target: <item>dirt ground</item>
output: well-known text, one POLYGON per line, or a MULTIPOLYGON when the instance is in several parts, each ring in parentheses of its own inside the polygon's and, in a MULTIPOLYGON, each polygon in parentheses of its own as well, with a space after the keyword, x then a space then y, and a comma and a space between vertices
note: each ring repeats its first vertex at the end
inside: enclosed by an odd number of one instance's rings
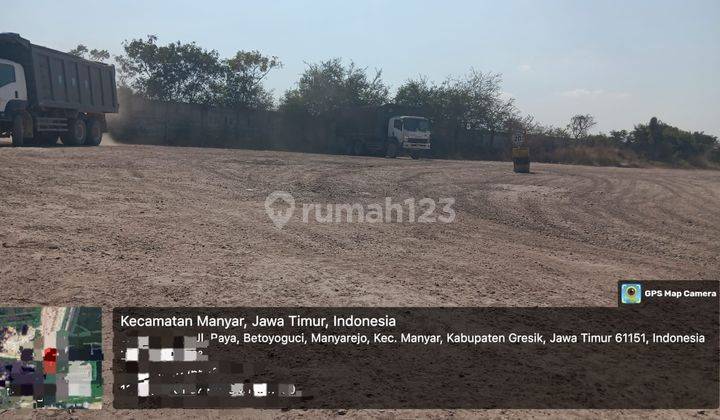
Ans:
MULTIPOLYGON (((720 267, 720 171, 606 168, 533 163, 531 174, 513 174, 510 163, 500 162, 388 159, 239 150, 128 146, 89 148, 11 148, 5 138, 0 143, 0 282, 4 305, 96 305, 104 308, 106 411, 112 408, 110 309, 115 306, 577 306, 615 306, 617 281, 623 279, 719 279, 720 267), (275 190, 290 192, 298 203, 381 203, 389 196, 396 202, 408 199, 454 197, 457 219, 451 224, 371 223, 307 224, 296 218, 278 230, 265 213, 264 198, 275 190)), ((719 411, 611 411, 435 410, 427 412, 396 410, 346 411, 345 416, 428 417, 517 417, 531 414, 538 417, 638 417, 718 416, 719 411)), ((329 416, 336 411, 291 411, 213 410, 202 416, 294 417, 329 416)), ((197 416, 201 413, 166 410, 144 412, 112 410, 115 417, 197 416)), ((103 413, 74 413, 82 417, 108 416, 103 413)))

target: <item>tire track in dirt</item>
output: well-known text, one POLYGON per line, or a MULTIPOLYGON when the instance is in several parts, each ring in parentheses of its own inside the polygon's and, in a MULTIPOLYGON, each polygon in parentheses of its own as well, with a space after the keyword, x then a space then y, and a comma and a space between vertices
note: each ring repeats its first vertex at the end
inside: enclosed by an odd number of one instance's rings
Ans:
MULTIPOLYGON (((629 169, 533 164, 533 174, 513 174, 510 163, 367 158, 258 151, 118 145, 110 148, 0 148, 0 218, 0 286, 13 292, 5 304, 98 305, 107 309, 123 305, 371 306, 510 306, 615 305, 616 281, 627 277, 717 279, 720 272, 720 172, 659 169, 629 169), (455 197, 457 217, 455 223, 305 224, 295 220, 279 231, 268 219, 263 205, 268 193, 278 190, 291 192, 299 203, 382 203, 387 196, 400 203, 404 198, 455 197)), ((577 411, 578 415, 595 417, 593 412, 577 411)), ((533 413, 552 417, 555 411, 533 413)), ((121 417, 139 413, 113 412, 121 417)), ((664 411, 669 416, 688 412, 664 411)), ((513 416, 512 410, 494 414, 513 416)), ((434 413, 441 416, 452 412, 440 410, 434 413)), ((214 415, 250 412, 220 412, 214 415)))

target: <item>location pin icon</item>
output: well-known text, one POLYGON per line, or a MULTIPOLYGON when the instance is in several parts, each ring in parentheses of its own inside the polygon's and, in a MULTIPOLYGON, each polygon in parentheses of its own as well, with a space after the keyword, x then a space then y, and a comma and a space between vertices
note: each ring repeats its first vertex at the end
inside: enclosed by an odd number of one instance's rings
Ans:
POLYGON ((289 221, 293 214, 295 209, 295 201, 292 195, 286 192, 280 191, 275 191, 268 195, 264 204, 267 215, 278 229, 282 229, 289 221), (276 208, 276 203, 281 200, 285 202, 289 207, 284 210, 280 208, 276 208))

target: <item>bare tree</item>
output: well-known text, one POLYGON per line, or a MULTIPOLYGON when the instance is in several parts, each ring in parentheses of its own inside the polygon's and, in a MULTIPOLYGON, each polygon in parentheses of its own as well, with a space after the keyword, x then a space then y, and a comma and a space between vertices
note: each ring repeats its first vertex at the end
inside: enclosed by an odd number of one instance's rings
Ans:
POLYGON ((108 51, 103 49, 102 50, 96 49, 89 50, 84 44, 79 44, 77 47, 69 51, 68 53, 76 56, 94 61, 105 62, 111 57, 108 51))
POLYGON ((597 124, 594 118, 591 114, 577 114, 572 117, 569 124, 567 125, 567 129, 575 139, 586 138, 590 129, 597 124))

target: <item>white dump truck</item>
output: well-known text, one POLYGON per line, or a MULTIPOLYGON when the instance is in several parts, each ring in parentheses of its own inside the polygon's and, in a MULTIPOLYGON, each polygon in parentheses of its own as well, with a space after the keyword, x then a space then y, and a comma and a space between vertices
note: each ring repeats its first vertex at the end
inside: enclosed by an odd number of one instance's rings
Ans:
POLYGON ((105 114, 118 112, 117 92, 114 66, 86 60, 69 54, 32 44, 27 40, 14 33, 0 33, 0 136, 11 136, 13 146, 34 145, 53 145, 59 137, 65 145, 99 145, 106 130, 105 114))
POLYGON ((430 122, 427 118, 420 116, 417 109, 391 104, 379 106, 368 106, 347 108, 340 111, 335 119, 336 129, 336 137, 341 144, 341 148, 347 153, 355 155, 372 154, 378 154, 393 158, 405 153, 416 159, 422 156, 428 156, 431 148, 431 135, 430 122))

